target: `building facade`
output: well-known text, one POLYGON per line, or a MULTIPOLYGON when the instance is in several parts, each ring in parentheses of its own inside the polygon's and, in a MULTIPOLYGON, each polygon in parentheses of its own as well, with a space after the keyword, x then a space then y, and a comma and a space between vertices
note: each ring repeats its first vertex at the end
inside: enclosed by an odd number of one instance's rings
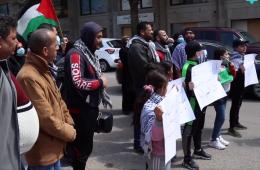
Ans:
MULTIPOLYGON (((260 34, 258 33, 260 29, 260 1, 258 1, 253 4, 248 3, 246 0, 140 0, 139 9, 139 20, 153 22, 155 28, 165 29, 168 33, 172 35, 177 32, 181 31, 184 27, 191 26, 231 27, 241 29, 249 32, 260 42, 260 34)), ((58 14, 63 32, 72 38, 76 38, 79 34, 79 30, 84 23, 88 21, 94 21, 100 24, 104 27, 104 35, 107 37, 112 37, 119 38, 124 35, 131 35, 130 18, 130 9, 128 0, 53 0, 58 14)), ((8 0, 0 0, 0 13, 5 13, 16 16, 15 11, 21 7, 23 2, 20 0, 6 1, 8 0)))

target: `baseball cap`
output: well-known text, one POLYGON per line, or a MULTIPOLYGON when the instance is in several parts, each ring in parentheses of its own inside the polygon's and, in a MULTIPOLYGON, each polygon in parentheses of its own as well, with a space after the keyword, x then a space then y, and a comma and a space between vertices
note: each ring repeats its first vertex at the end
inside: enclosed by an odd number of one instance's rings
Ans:
POLYGON ((233 41, 233 48, 235 48, 241 45, 244 45, 248 43, 250 41, 244 41, 240 39, 237 39, 233 41))

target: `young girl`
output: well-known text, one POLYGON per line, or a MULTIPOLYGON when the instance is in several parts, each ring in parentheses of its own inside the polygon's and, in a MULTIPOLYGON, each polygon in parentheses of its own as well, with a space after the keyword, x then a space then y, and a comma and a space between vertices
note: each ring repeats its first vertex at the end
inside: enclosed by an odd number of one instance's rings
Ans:
POLYGON ((162 70, 167 77, 168 81, 170 81, 174 79, 174 77, 175 79, 177 75, 175 73, 174 75, 174 70, 172 62, 168 61, 164 61, 159 63, 161 67, 162 70))
MULTIPOLYGON (((212 138, 210 142, 209 141, 209 146, 221 150, 225 149, 229 142, 223 139, 224 138, 220 135, 220 131, 225 119, 225 113, 226 107, 227 97, 223 97, 225 98, 220 99, 213 103, 216 112, 216 116, 213 130, 212 134, 212 138)), ((222 48, 217 48, 215 52, 215 59, 218 60, 222 60, 222 62, 219 74, 219 79, 225 91, 228 92, 230 89, 230 84, 233 79, 234 76, 235 78, 236 72, 234 66, 229 60, 229 55, 226 49, 222 48)))
POLYGON ((165 157, 164 140, 162 120, 162 113, 161 109, 156 106, 162 101, 162 99, 165 97, 168 81, 167 77, 159 71, 154 70, 148 73, 146 80, 147 86, 145 87, 146 91, 146 99, 144 98, 145 103, 141 112, 141 117, 140 121, 141 125, 141 145, 143 148, 146 155, 150 158, 147 163, 146 169, 153 170, 170 170, 170 162, 165 166, 165 157))

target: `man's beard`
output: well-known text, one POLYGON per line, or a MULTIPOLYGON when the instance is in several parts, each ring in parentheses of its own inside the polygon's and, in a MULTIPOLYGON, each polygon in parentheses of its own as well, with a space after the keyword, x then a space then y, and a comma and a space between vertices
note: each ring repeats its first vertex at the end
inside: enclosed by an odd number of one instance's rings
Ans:
POLYGON ((148 36, 144 36, 143 38, 148 42, 153 39, 151 38, 153 37, 148 36))
POLYGON ((164 46, 169 44, 165 41, 162 41, 161 39, 160 44, 164 46))

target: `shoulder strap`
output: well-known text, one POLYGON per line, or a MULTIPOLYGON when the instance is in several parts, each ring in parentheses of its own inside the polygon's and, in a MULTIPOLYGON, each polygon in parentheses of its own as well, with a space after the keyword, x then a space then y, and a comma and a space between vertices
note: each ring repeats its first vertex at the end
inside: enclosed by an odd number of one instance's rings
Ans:
POLYGON ((198 64, 194 61, 187 60, 184 65, 182 69, 182 77, 186 77, 187 71, 189 66, 192 65, 194 66, 198 64))

